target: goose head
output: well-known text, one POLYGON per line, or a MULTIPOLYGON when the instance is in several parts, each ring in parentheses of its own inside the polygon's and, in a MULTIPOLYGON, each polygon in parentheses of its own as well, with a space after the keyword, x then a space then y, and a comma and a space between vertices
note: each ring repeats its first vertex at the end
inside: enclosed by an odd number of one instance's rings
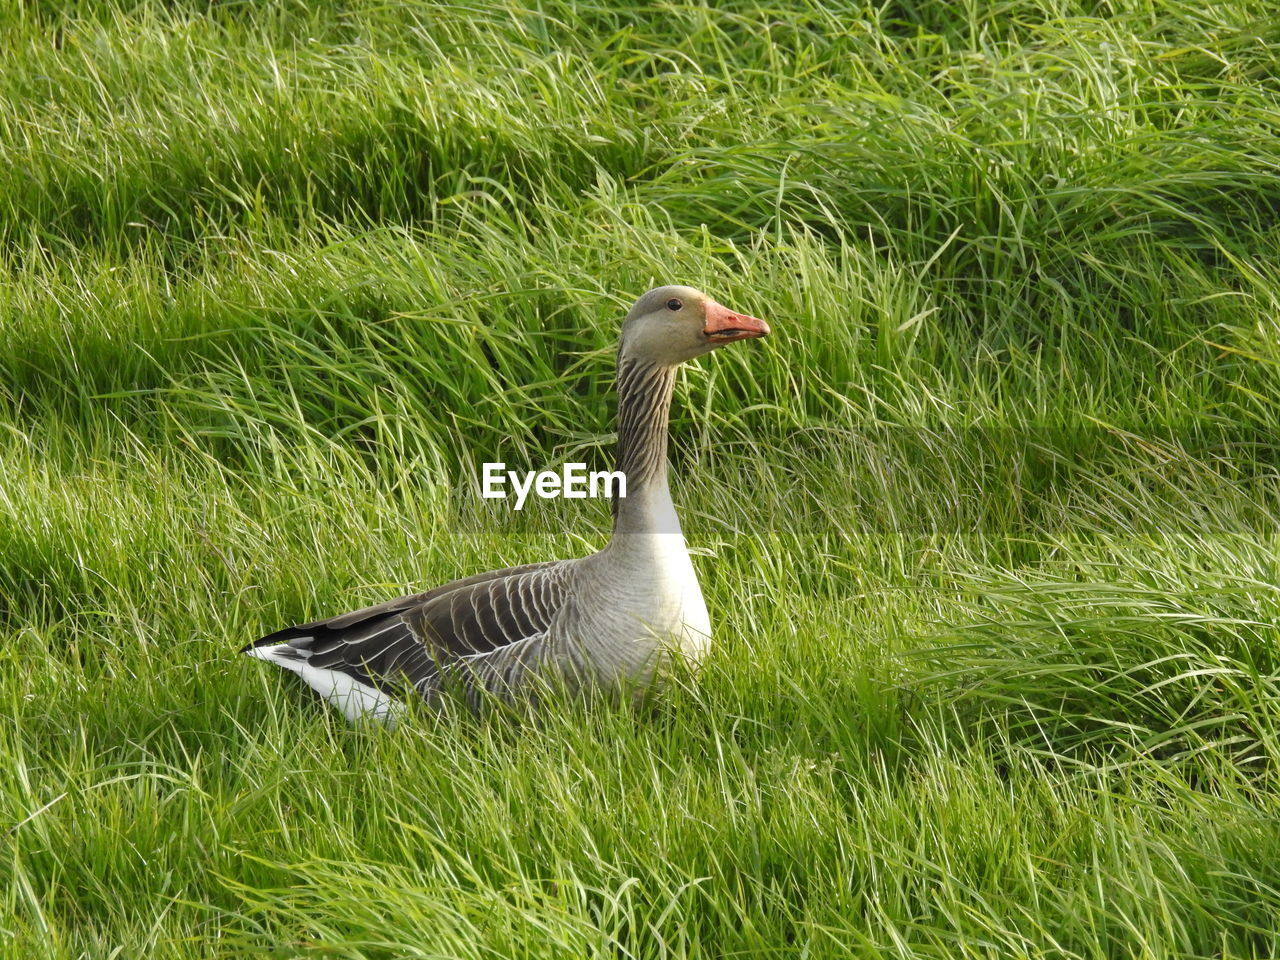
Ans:
POLYGON ((765 336, 771 332, 769 326, 762 320, 730 310, 696 289, 687 286, 671 285, 652 289, 639 298, 629 312, 622 328, 619 352, 620 359, 639 359, 662 366, 674 367, 734 341, 765 336))

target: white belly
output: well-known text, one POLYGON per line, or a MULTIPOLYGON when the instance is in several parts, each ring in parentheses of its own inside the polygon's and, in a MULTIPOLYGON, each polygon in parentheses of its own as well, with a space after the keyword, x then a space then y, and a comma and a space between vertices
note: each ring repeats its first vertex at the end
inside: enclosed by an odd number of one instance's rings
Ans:
POLYGON ((672 634, 684 655, 695 661, 699 660, 708 652, 711 641, 711 627, 708 612, 690 556, 681 537, 678 551, 673 551, 668 559, 668 575, 663 590, 672 598, 673 614, 671 622, 672 634))
POLYGON ((676 649, 695 663, 705 655, 711 643, 711 622, 682 534, 657 534, 630 534, 615 538, 608 549, 586 561, 589 571, 569 632, 579 641, 587 659, 601 676, 644 678, 666 652, 676 649))

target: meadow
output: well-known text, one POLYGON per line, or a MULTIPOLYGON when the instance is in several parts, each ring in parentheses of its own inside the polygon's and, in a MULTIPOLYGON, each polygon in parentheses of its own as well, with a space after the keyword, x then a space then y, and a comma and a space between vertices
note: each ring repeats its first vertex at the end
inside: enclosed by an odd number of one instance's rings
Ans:
POLYGON ((1280 18, 1265 0, 962 0, 501 3, 73 1, 4 4, 0 28, 0 703, 0 957, 169 958, 1262 958, 1280 953, 1280 18), (712 659, 645 705, 562 704, 534 724, 417 710, 395 730, 349 726, 284 674, 235 653, 264 632, 499 566, 591 552, 609 534, 603 502, 481 502, 474 483, 483 460, 526 470, 611 464, 613 352, 620 318, 635 295, 660 282, 686 282, 771 323, 775 334, 684 367, 673 407, 672 482, 717 632, 712 659))

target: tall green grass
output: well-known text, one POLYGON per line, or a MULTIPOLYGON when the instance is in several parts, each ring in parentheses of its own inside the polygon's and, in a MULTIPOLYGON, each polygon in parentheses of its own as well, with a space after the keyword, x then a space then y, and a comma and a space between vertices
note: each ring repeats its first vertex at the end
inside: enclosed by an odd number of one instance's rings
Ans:
POLYGON ((1270 957, 1280 951, 1280 619, 1277 472, 1280 261, 1280 21, 1267 3, 1009 2, 659 4, 110 3, 9 4, 0 24, 0 694, 13 721, 0 729, 0 956, 41 957, 1270 957), (531 725, 417 711, 397 730, 350 729, 283 676, 233 654, 264 631, 498 566, 592 551, 608 536, 603 504, 537 503, 516 514, 475 497, 477 464, 498 459, 527 468, 612 457, 612 356, 620 318, 634 295, 659 282, 689 282, 775 326, 770 340, 723 351, 681 371, 672 423, 676 494, 717 630, 711 662, 642 708, 569 705, 531 725))

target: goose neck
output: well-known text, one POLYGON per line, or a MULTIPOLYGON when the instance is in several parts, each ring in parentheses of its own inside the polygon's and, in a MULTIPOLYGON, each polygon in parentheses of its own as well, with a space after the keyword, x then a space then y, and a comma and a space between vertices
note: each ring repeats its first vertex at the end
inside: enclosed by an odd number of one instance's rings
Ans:
POLYGON ((667 445, 669 413, 675 378, 675 368, 620 356, 618 372, 618 427, 617 468, 626 476, 626 497, 613 500, 614 533, 679 533, 679 528, 669 491, 667 471, 667 445))

